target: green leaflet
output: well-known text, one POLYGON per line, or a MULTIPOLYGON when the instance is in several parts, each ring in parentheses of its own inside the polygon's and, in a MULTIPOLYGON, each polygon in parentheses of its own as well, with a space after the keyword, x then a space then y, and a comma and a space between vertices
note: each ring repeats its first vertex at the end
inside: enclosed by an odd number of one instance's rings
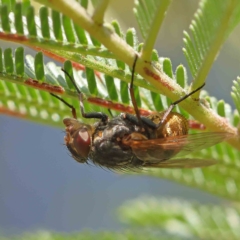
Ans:
POLYGON ((184 31, 184 41, 185 47, 183 51, 186 58, 191 71, 192 76, 194 80, 194 87, 199 86, 203 84, 223 44, 231 32, 234 28, 239 23, 240 19, 240 2, 235 0, 227 1, 223 0, 217 1, 213 1, 201 0, 198 9, 194 16, 194 18, 191 23, 189 32, 184 31))

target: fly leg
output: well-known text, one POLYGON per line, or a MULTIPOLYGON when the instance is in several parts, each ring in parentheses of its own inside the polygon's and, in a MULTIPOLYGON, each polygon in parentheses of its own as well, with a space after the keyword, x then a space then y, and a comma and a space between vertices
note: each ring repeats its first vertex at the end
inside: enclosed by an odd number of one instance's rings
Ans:
POLYGON ((195 93, 201 89, 205 86, 205 82, 204 84, 191 92, 187 94, 178 100, 172 103, 169 107, 165 112, 160 122, 158 123, 156 128, 159 128, 162 124, 163 126, 169 114, 171 113, 175 106, 181 102, 186 99, 190 96, 195 93))
MULTIPOLYGON (((157 127, 157 126, 153 121, 148 118, 141 116, 140 117, 142 124, 144 124, 153 129, 156 129, 157 127)), ((137 116, 130 114, 126 113, 125 112, 124 117, 127 119, 132 123, 136 125, 139 125, 139 118, 138 120, 137 116)))
POLYGON ((136 117, 138 121, 137 125, 141 126, 142 127, 143 125, 139 110, 137 104, 136 99, 134 95, 133 80, 134 82, 134 75, 136 64, 138 57, 137 53, 136 55, 133 63, 132 72, 131 81, 130 83, 129 90, 131 98, 131 99, 134 109, 136 116, 136 117))
MULTIPOLYGON (((63 69, 62 70, 69 78, 73 84, 78 93, 78 96, 80 104, 80 109, 82 117, 87 118, 95 118, 100 119, 104 122, 106 122, 108 118, 108 117, 105 113, 99 112, 93 112, 85 113, 84 108, 83 98, 83 94, 81 92, 78 88, 74 80, 70 75, 70 74, 63 69)), ((50 94, 58 99, 70 108, 71 108, 72 112, 72 114, 73 118, 77 119, 76 112, 75 108, 60 97, 52 93, 50 94)))
POLYGON ((132 71, 131 83, 130 84, 129 90, 132 102, 135 112, 136 116, 130 114, 126 114, 125 116, 128 120, 137 125, 141 126, 142 128, 143 124, 145 124, 149 127, 153 129, 156 129, 160 127, 160 126, 164 126, 166 120, 168 116, 172 111, 176 105, 184 100, 201 89, 205 86, 205 83, 201 86, 189 93, 184 96, 178 100, 172 103, 169 107, 165 112, 162 119, 161 120, 158 124, 156 124, 149 119, 145 117, 140 116, 140 114, 139 110, 137 106, 136 100, 134 94, 133 88, 134 74, 136 64, 138 57, 138 55, 136 55, 134 61, 132 71))

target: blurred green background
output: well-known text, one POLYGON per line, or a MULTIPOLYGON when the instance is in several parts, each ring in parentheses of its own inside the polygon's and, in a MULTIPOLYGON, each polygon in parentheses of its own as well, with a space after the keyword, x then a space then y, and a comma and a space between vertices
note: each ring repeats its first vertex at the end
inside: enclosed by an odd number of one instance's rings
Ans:
MULTIPOLYGON (((155 179, 145 176, 139 176, 119 175, 99 168, 76 163, 69 155, 63 143, 64 132, 60 129, 56 129, 0 115, 0 234, 11 234, 42 229, 68 232, 89 229, 97 230, 102 229, 119 230, 126 227, 118 221, 116 210, 124 201, 143 195, 169 196, 195 200, 205 203, 217 203, 225 201, 206 193, 164 180, 155 179)), ((181 1, 173 1, 170 7, 165 21, 157 40, 156 47, 160 56, 171 58, 174 70, 180 64, 187 66, 182 50, 183 44, 183 30, 188 30, 189 25, 199 1, 183 0, 181 1)), ((223 99, 233 106, 233 102, 230 96, 232 82, 240 73, 240 46, 239 42, 240 32, 240 27, 238 27, 224 45, 206 81, 206 90, 219 99, 223 99)), ((130 27, 136 27, 140 42, 141 40, 140 33, 132 11, 133 1, 121 0, 112 0, 107 16, 107 20, 118 19, 124 31, 130 27)), ((1 47, 15 47, 9 42, 1 42, 1 47)), ((27 52, 34 55, 34 51, 28 49, 27 52)), ((192 78, 188 70, 189 84, 192 78)))

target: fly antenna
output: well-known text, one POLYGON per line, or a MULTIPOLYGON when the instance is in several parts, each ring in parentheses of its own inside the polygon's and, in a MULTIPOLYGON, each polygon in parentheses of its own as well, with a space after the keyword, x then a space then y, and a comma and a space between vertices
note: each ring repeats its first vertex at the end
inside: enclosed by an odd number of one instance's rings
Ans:
POLYGON ((58 99, 58 100, 62 102, 71 109, 72 114, 73 118, 77 119, 77 117, 76 110, 74 106, 70 104, 62 98, 57 95, 56 95, 52 93, 49 93, 54 97, 58 99))

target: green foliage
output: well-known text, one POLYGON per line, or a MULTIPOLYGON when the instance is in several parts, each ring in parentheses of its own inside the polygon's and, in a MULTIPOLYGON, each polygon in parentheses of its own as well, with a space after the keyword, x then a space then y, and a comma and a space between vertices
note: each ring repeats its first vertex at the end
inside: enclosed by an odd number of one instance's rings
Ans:
MULTIPOLYGON (((2 0, 0 6, 1 28, 0 39, 11 41, 23 44, 38 51, 35 57, 26 55, 23 47, 18 47, 14 52, 9 48, 4 50, 0 48, 0 111, 13 116, 57 127, 62 127, 62 119, 70 114, 70 109, 48 93, 57 93, 78 110, 79 104, 76 91, 70 79, 62 72, 60 67, 52 62, 45 63, 44 54, 60 62, 65 70, 76 80, 76 84, 86 97, 85 106, 86 110, 103 111, 107 113, 107 108, 118 111, 118 107, 121 102, 126 109, 131 102, 127 86, 131 78, 132 63, 137 50, 139 55, 134 81, 135 87, 134 91, 139 107, 155 111, 166 109, 170 102, 175 100, 184 95, 188 86, 186 69, 183 65, 179 65, 174 72, 170 58, 158 58, 158 53, 153 48, 159 29, 163 21, 170 2, 169 0, 149 0, 135 1, 134 11, 140 27, 144 43, 138 44, 135 29, 130 29, 124 34, 116 20, 109 24, 101 25, 108 1, 93 1, 94 9, 92 17, 87 13, 88 1, 81 1, 83 8, 71 9, 71 1, 37 0, 46 6, 40 8, 39 17, 35 16, 34 10, 29 1, 18 2, 2 0), (100 100, 94 107, 90 99, 100 100), (109 101, 110 105, 99 104, 105 100, 109 101), (148 70, 151 74, 147 74, 143 69, 148 70)), ((189 236, 210 239, 214 236, 219 236, 222 227, 227 240, 238 236, 231 221, 214 222, 213 216, 217 213, 221 218, 239 216, 239 209, 218 206, 212 210, 209 206, 204 206, 183 202, 163 200, 159 201, 155 199, 147 198, 138 200, 123 208, 121 214, 128 222, 147 227, 162 226, 160 230, 155 234, 147 232, 132 231, 121 234, 107 233, 97 234, 98 239, 147 239, 182 239, 173 234, 168 226, 177 223, 182 232, 186 231, 189 236), (192 224, 191 219, 197 221, 192 224), (170 209, 167 213, 164 209, 170 209)), ((205 80, 223 43, 240 20, 240 2, 236 0, 226 1, 202 0, 190 26, 190 33, 184 32, 184 52, 194 80, 192 88, 200 86, 205 80)), ((239 176, 240 160, 239 143, 236 139, 229 142, 232 146, 223 143, 192 155, 188 157, 214 158, 219 160, 219 164, 205 169, 183 170, 176 170, 158 169, 145 171, 141 174, 168 179, 206 191, 230 200, 240 201, 239 176)), ((211 96, 205 91, 201 91, 201 104, 193 109, 191 104, 195 101, 188 99, 175 109, 188 118, 192 115, 212 131, 224 130, 236 134, 239 125, 240 97, 239 77, 233 82, 232 95, 237 110, 232 110, 230 105, 211 96)), ((41 239, 42 234, 47 234, 50 239, 60 239, 66 236, 42 232, 35 235, 23 236, 23 239, 41 239)), ((95 239, 96 235, 82 233, 80 239, 95 239)))
POLYGON ((240 115, 240 77, 238 77, 236 81, 235 79, 233 82, 232 91, 231 95, 235 104, 237 110, 240 115))
POLYGON ((240 211, 239 207, 212 205, 206 205, 193 202, 176 199, 167 199, 165 198, 159 199, 147 196, 132 200, 124 204, 119 210, 119 214, 123 222, 127 223, 140 228, 146 227, 154 229, 157 229, 162 226, 170 232, 181 236, 196 237, 203 239, 229 239, 236 240, 240 238, 240 233, 238 227, 240 220, 240 211))
POLYGON ((150 61, 152 56, 152 52, 157 35, 160 28, 165 17, 165 14, 167 10, 170 3, 170 0, 164 0, 160 1, 156 0, 150 0, 148 1, 135 1, 135 5, 134 12, 138 22, 141 32, 143 39, 145 40, 144 43, 142 51, 142 56, 146 61, 150 61))
POLYGON ((187 240, 189 239, 179 237, 173 234, 169 234, 162 232, 159 234, 154 233, 151 231, 126 231, 119 233, 102 232, 98 232, 94 233, 85 231, 81 233, 67 234, 54 233, 45 231, 39 231, 39 232, 32 234, 34 233, 27 233, 19 236, 13 237, 0 237, 0 240, 41 240, 45 239, 50 240, 80 240, 78 239, 85 240, 96 240, 94 239, 103 240, 146 240, 144 239, 153 240, 157 240, 159 239, 159 235, 161 235, 161 239, 166 240, 187 240))
POLYGON ((191 36, 188 32, 184 32, 185 37, 184 39, 185 47, 183 50, 189 65, 195 84, 199 85, 203 84, 221 47, 233 28, 239 23, 240 19, 240 6, 238 1, 227 1, 223 0, 217 1, 208 1, 204 0, 206 1, 201 1, 200 8, 196 13, 193 21, 190 26, 191 36))

